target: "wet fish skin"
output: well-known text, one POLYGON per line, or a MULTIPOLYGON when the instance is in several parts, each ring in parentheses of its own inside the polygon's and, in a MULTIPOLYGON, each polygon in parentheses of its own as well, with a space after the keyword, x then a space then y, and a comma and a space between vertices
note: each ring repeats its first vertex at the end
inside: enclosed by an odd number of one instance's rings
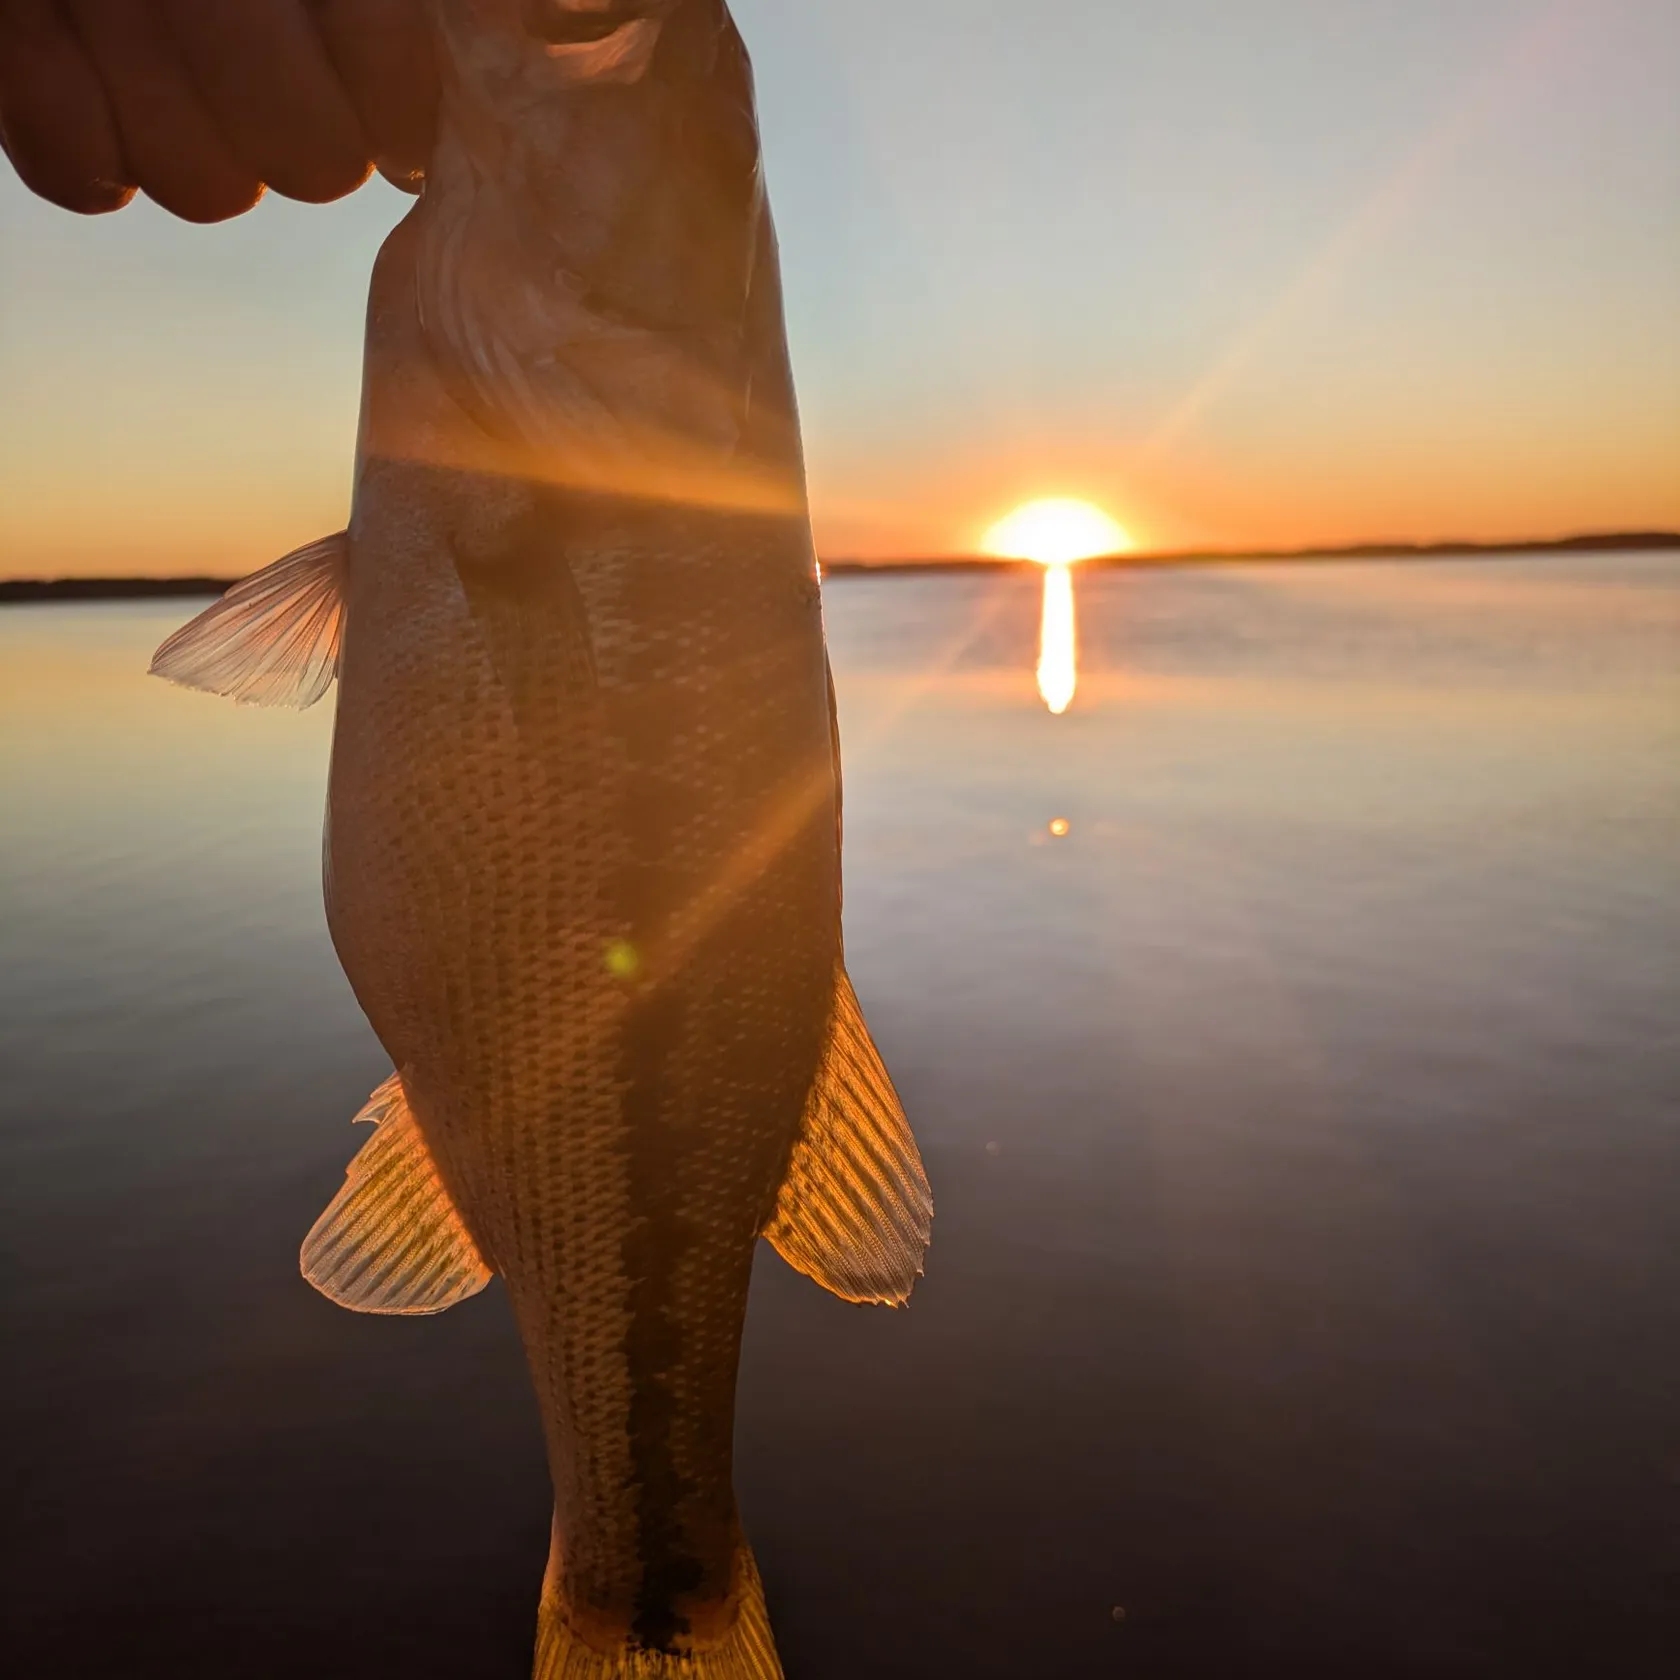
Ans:
POLYGON ((785 1173, 828 1024, 838 952, 838 859, 819 606, 788 519, 615 503, 545 508, 546 493, 496 484, 488 510, 474 477, 411 462, 381 462, 359 495, 330 792, 329 920, 346 974, 402 1076, 427 1141, 481 1252, 507 1283, 543 1406, 556 1491, 558 1580, 573 1621, 657 1647, 730 1612, 738 1539, 730 1483, 733 1380, 753 1249, 785 1173), (524 576, 522 553, 545 540, 564 563, 524 576))
MULTIPOLYGON (((680 1650, 723 1637, 737 1612, 742 1559, 730 1477, 735 1370, 755 1238, 771 1214, 823 1045, 838 954, 838 864, 820 611, 808 536, 797 514, 697 508, 434 465, 456 453, 442 390, 425 460, 380 458, 358 491, 331 791, 329 922, 348 977, 395 1064, 439 1169, 483 1255, 506 1280, 544 1414, 557 1509, 548 1605, 598 1649, 680 1650)), ((396 300, 370 343, 369 406, 378 405, 386 357, 407 368, 397 426, 415 425, 414 388, 433 366, 396 300)), ((392 293, 405 296, 399 244, 392 293)))
POLYGON ((328 923, 346 975, 397 1070, 365 1112, 380 1128, 304 1246, 304 1275, 342 1304, 373 1311, 434 1312, 503 1275, 543 1416, 556 1513, 538 1626, 538 1676, 760 1680, 780 1673, 731 1480, 735 1375, 756 1237, 766 1232, 790 1261, 848 1299, 901 1302, 919 1270, 931 1209, 920 1162, 841 965, 838 748, 772 233, 762 193, 747 59, 721 0, 434 0, 445 73, 438 150, 421 199, 381 250, 370 291, 358 464, 350 530, 260 573, 159 649, 159 673, 245 699, 315 698, 330 654, 340 683, 324 851, 328 923))

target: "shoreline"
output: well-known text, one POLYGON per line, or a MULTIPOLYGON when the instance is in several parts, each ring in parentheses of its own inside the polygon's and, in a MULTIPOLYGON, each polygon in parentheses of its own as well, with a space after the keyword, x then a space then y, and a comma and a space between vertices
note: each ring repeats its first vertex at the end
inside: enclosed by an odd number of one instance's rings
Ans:
MULTIPOLYGON (((1077 563, 1085 569, 1145 569, 1314 563, 1347 564, 1371 561, 1511 558, 1584 553, 1680 551, 1680 532, 1591 533, 1555 539, 1505 542, 1377 543, 1331 547, 1260 550, 1229 549, 1152 551, 1092 557, 1077 563)), ((148 599, 220 595, 238 578, 192 575, 180 577, 80 577, 0 579, 0 604, 148 599)), ((822 576, 894 575, 1017 569, 1036 566, 1038 562, 973 555, 876 560, 841 558, 822 561, 822 576)))
MULTIPOLYGON (((1637 531, 1582 534, 1560 538, 1489 542, 1447 541, 1431 543, 1376 542, 1363 544, 1277 549, 1200 549, 1136 551, 1084 559, 1076 562, 1082 569, 1132 570, 1312 563, 1357 563, 1371 561, 1472 559, 1600 553, 1680 551, 1680 531, 1637 531)), ((944 557, 912 557, 878 561, 842 558, 822 561, 822 576, 988 570, 1038 566, 1039 562, 980 555, 959 555, 944 557)))

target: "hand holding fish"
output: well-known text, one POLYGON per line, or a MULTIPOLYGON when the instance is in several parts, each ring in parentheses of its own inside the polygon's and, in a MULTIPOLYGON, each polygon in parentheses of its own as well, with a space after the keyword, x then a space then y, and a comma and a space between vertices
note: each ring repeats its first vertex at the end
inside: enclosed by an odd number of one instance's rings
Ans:
POLYGON ((411 0, 52 0, 0 0, 0 140, 26 186, 64 208, 93 215, 121 208, 139 191, 189 222, 216 222, 249 210, 267 189, 313 203, 337 198, 359 187, 374 167, 404 186, 418 176, 429 151, 435 114, 436 79, 425 8, 411 0))
POLYGON ((310 705, 338 683, 325 854, 327 922, 345 974, 395 1069, 361 1111, 375 1128, 301 1248, 302 1274, 329 1299, 363 1313, 432 1314, 500 1281, 523 1341, 544 1427, 554 1502, 550 1557, 537 1614, 534 1680, 781 1680, 764 1594, 732 1490, 735 1382, 757 1240, 848 1302, 902 1305, 921 1271, 933 1206, 917 1147, 843 964, 839 736, 749 62, 724 0, 432 0, 444 93, 422 195, 382 248, 371 283, 351 522, 248 578, 158 649, 159 676, 252 703, 310 705))

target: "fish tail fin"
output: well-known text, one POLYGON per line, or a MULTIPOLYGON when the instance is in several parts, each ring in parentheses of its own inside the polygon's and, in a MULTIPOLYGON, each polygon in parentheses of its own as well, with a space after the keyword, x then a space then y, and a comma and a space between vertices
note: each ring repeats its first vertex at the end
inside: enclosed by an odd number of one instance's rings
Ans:
POLYGON ((737 1555, 736 1618, 728 1633, 715 1643, 675 1652, 651 1650, 629 1641, 612 1650, 603 1650, 575 1630, 568 1618, 556 1566, 558 1551, 552 1552, 539 1613, 533 1680, 785 1680, 769 1623, 761 1579, 749 1547, 743 1542, 737 1555))

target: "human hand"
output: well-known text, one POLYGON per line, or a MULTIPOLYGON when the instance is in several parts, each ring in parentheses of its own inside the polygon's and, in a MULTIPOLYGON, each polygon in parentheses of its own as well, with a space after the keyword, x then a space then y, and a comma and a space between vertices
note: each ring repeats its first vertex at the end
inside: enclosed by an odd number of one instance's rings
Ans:
POLYGON ((0 141, 26 185, 58 205, 87 214, 120 209, 139 190, 187 221, 215 222, 244 212, 270 187, 286 197, 321 203, 354 190, 375 166, 400 185, 413 185, 428 158, 436 99, 435 71, 423 0, 0 0, 0 141))

